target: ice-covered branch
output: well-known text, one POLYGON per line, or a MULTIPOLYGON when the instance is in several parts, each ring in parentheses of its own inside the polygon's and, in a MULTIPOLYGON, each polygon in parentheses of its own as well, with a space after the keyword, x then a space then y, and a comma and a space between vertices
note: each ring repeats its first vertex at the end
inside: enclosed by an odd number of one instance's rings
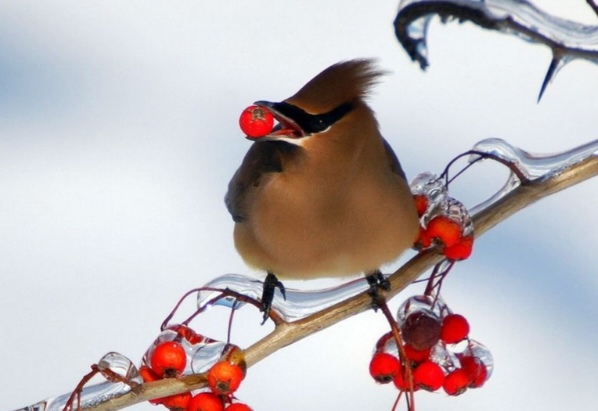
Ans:
MULTIPOLYGON (((516 212, 541 199, 598 175, 598 140, 562 153, 551 155, 533 155, 498 139, 480 141, 473 149, 478 153, 487 153, 516 168, 527 177, 524 184, 511 175, 504 186, 488 200, 475 207, 473 217, 476 238, 516 212)), ((364 286, 365 282, 361 280, 362 286, 353 281, 336 289, 302 293, 289 293, 287 303, 278 298, 280 304, 274 307, 278 312, 275 330, 245 350, 246 366, 252 366, 282 348, 355 315, 371 309, 371 296, 364 286)), ((136 386, 121 395, 105 397, 100 401, 90 398, 85 409, 96 411, 113 411, 141 402, 203 387, 206 380, 204 374, 193 374, 177 378, 171 378, 136 386)), ((426 271, 442 260, 444 256, 432 250, 419 253, 389 277, 392 290, 382 295, 387 299, 392 298, 409 285, 426 271)), ((259 288, 254 280, 248 277, 227 275, 211 282, 211 288, 225 287, 236 292, 259 296, 259 288)), ((53 411, 57 407, 48 407, 48 403, 40 402, 34 406, 23 409, 29 411, 53 411)), ((199 302, 200 307, 205 301, 213 300, 208 293, 199 302)), ((471 160, 477 159, 477 154, 471 160)))
MULTIPOLYGON (((423 70, 428 66, 427 31, 430 21, 434 15, 439 15, 443 21, 454 19, 460 21, 470 21, 482 27, 517 36, 527 41, 544 44, 552 50, 552 59, 541 88, 538 99, 540 99, 547 86, 564 65, 574 59, 584 59, 598 64, 598 25, 591 26, 553 16, 541 10, 526 0, 402 0, 394 24, 396 37, 411 58, 419 63, 423 70)), ((595 12, 598 7, 590 0, 586 0, 595 12)))

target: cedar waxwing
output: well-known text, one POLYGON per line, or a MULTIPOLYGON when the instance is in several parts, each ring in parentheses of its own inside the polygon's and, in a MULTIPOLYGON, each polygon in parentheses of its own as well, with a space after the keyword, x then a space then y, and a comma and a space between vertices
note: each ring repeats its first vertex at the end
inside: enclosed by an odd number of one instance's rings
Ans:
POLYGON ((259 101, 254 104, 270 111, 279 123, 269 135, 255 140, 229 184, 225 203, 235 222, 234 233, 235 246, 245 262, 268 273, 262 298, 266 319, 275 287, 285 290, 276 278, 309 279, 319 277, 346 276, 359 273, 382 278, 378 267, 397 259, 402 252, 413 245, 419 230, 419 222, 413 198, 399 161, 391 148, 381 135, 373 113, 364 100, 370 88, 383 73, 375 68, 371 60, 352 60, 333 65, 316 76, 294 95, 280 103, 259 101))

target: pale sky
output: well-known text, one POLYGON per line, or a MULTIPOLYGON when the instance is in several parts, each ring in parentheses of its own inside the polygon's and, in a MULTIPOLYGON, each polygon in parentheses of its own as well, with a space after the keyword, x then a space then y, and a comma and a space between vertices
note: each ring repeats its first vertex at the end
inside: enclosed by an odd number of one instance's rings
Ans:
MULTIPOLYGON (((227 272, 264 277, 246 267, 233 248, 231 219, 222 203, 227 184, 249 146, 236 123, 241 110, 256 100, 283 100, 325 67, 346 58, 375 57, 389 74, 370 98, 384 134, 394 148, 410 178, 423 171, 440 172, 450 159, 483 138, 500 137, 530 152, 547 153, 565 150, 597 138, 595 101, 598 96, 598 65, 577 61, 564 68, 538 105, 535 100, 551 56, 547 48, 466 24, 433 22, 429 32, 430 66, 425 73, 410 61, 394 37, 392 24, 399 2, 343 1, 254 1, 250 2, 70 1, 42 2, 9 0, 0 2, 0 276, 0 323, 4 331, 0 340, 0 410, 9 411, 70 390, 103 354, 117 350, 137 363, 159 331, 159 325, 183 293, 227 272)), ((453 309, 469 317, 473 337, 488 346, 494 354, 496 371, 485 387, 452 399, 443 394, 417 393, 417 410, 594 410, 598 336, 597 220, 594 215, 598 180, 588 182, 533 205, 478 239, 472 259, 455 267, 442 293, 453 309)), ((388 329, 382 316, 372 312, 363 314, 276 353, 251 369, 237 396, 256 410, 355 409, 390 410, 397 393, 391 386, 376 386, 367 373, 374 342, 388 329)), ((497 165, 485 164, 466 174, 450 194, 473 206, 499 187, 506 173, 497 165)), ((233 340, 246 347, 268 328, 259 326, 259 315, 246 308, 233 329, 233 340)), ((597 20, 583 0, 563 2, 539 2, 562 16, 590 22, 597 20)), ((223 311, 214 310, 193 323, 199 333, 224 339, 226 324, 223 311)), ((395 309, 407 296, 424 291, 415 285, 391 302, 395 309)), ((307 290, 323 286, 318 282, 298 282, 287 285, 307 290)), ((154 410, 153 405, 141 404, 135 410, 154 410)))

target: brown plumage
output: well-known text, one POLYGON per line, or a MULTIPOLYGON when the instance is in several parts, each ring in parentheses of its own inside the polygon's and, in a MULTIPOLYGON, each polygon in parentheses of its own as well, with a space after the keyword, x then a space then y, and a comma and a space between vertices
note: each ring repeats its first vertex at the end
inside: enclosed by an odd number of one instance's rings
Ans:
POLYGON ((364 100, 370 88, 382 74, 369 60, 352 60, 332 65, 310 81, 294 95, 280 103, 256 102, 272 111, 281 124, 280 129, 253 143, 230 183, 225 202, 235 222, 234 237, 237 250, 248 264, 275 274, 281 278, 307 278, 341 276, 374 272, 383 264, 391 262, 412 245, 418 232, 418 220, 413 199, 398 159, 380 133, 373 113, 364 100))

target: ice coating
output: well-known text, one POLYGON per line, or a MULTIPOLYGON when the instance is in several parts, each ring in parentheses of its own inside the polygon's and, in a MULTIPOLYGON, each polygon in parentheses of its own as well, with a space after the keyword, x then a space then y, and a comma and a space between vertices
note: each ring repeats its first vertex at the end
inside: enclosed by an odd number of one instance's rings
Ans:
MULTIPOLYGON (((272 309, 276 312, 286 321, 295 321, 306 317, 316 312, 331 306, 363 291, 370 287, 364 278, 359 278, 335 287, 311 291, 302 291, 290 289, 286 289, 286 300, 277 289, 272 305, 272 309)), ((251 277, 235 274, 228 274, 219 277, 208 283, 206 287, 219 290, 228 289, 256 300, 261 298, 263 287, 263 282, 251 277)), ((199 309, 203 309, 206 304, 210 304, 221 292, 217 291, 201 291, 197 303, 199 309)), ((215 305, 233 306, 234 298, 227 298, 216 301, 215 305)), ((235 308, 241 307, 238 303, 235 308)))
POLYGON ((442 309, 444 305, 441 299, 435 300, 435 298, 431 296, 421 295, 416 295, 410 297, 401 304, 397 311, 397 321, 400 326, 402 326, 409 315, 416 312, 423 312, 429 315, 440 319, 442 315, 442 309))
MULTIPOLYGON (((489 154, 512 165, 529 181, 554 177, 581 162, 598 155, 598 139, 564 152, 552 154, 533 154, 512 145, 506 141, 498 138, 489 138, 479 142, 473 147, 472 151, 489 154)), ((495 203, 521 184, 520 180, 512 172, 505 185, 490 198, 482 203, 477 205, 470 210, 471 215, 495 203)), ((475 154, 470 157, 470 161, 474 161, 480 157, 475 154)))
POLYGON ((530 153, 514 146, 504 140, 496 138, 483 139, 475 145, 472 150, 488 153, 508 161, 514 165, 530 180, 552 177, 588 158, 598 155, 598 139, 564 152, 552 154, 540 154, 530 153))
POLYGON ((163 330, 148 349, 143 357, 142 362, 144 366, 150 364, 150 358, 154 348, 164 341, 178 341, 184 349, 187 356, 187 360, 185 368, 182 373, 184 375, 206 372, 220 357, 227 344, 223 342, 198 334, 192 329, 186 326, 179 324, 175 324, 169 326, 163 330))
POLYGON ((542 85, 538 99, 540 99, 546 88, 565 64, 574 59, 584 59, 598 64, 598 25, 586 25, 554 16, 547 13, 525 0, 403 0, 400 4, 398 13, 394 22, 395 32, 397 38, 412 60, 417 61, 423 70, 428 66, 427 49, 427 29, 431 18, 437 14, 445 21, 449 18, 454 18, 460 21, 468 20, 482 27, 514 35, 528 41, 547 45, 552 50, 553 58, 542 85))
POLYGON ((492 374, 494 367, 494 360, 490 350, 485 346, 479 342, 475 340, 470 340, 467 346, 461 354, 472 356, 478 358, 485 366, 487 371, 487 375, 486 380, 489 379, 492 374))
MULTIPOLYGON (((115 397, 125 394, 131 390, 130 386, 121 382, 113 382, 105 381, 100 383, 87 386, 82 389, 80 407, 85 408, 108 400, 115 397)), ((103 357, 98 363, 99 370, 108 369, 133 383, 141 384, 142 380, 137 369, 131 360, 121 354, 114 352, 110 352, 103 357)), ((29 406, 14 411, 62 411, 70 397, 72 393, 68 393, 56 397, 52 397, 29 406)), ((76 400, 71 406, 71 409, 78 409, 78 404, 76 400)))
POLYGON ((425 226, 425 224, 429 219, 431 215, 446 199, 448 194, 446 186, 443 180, 436 175, 429 172, 424 172, 417 175, 410 183, 410 190, 415 195, 422 194, 427 197, 428 205, 425 213, 420 218, 421 223, 425 226))

